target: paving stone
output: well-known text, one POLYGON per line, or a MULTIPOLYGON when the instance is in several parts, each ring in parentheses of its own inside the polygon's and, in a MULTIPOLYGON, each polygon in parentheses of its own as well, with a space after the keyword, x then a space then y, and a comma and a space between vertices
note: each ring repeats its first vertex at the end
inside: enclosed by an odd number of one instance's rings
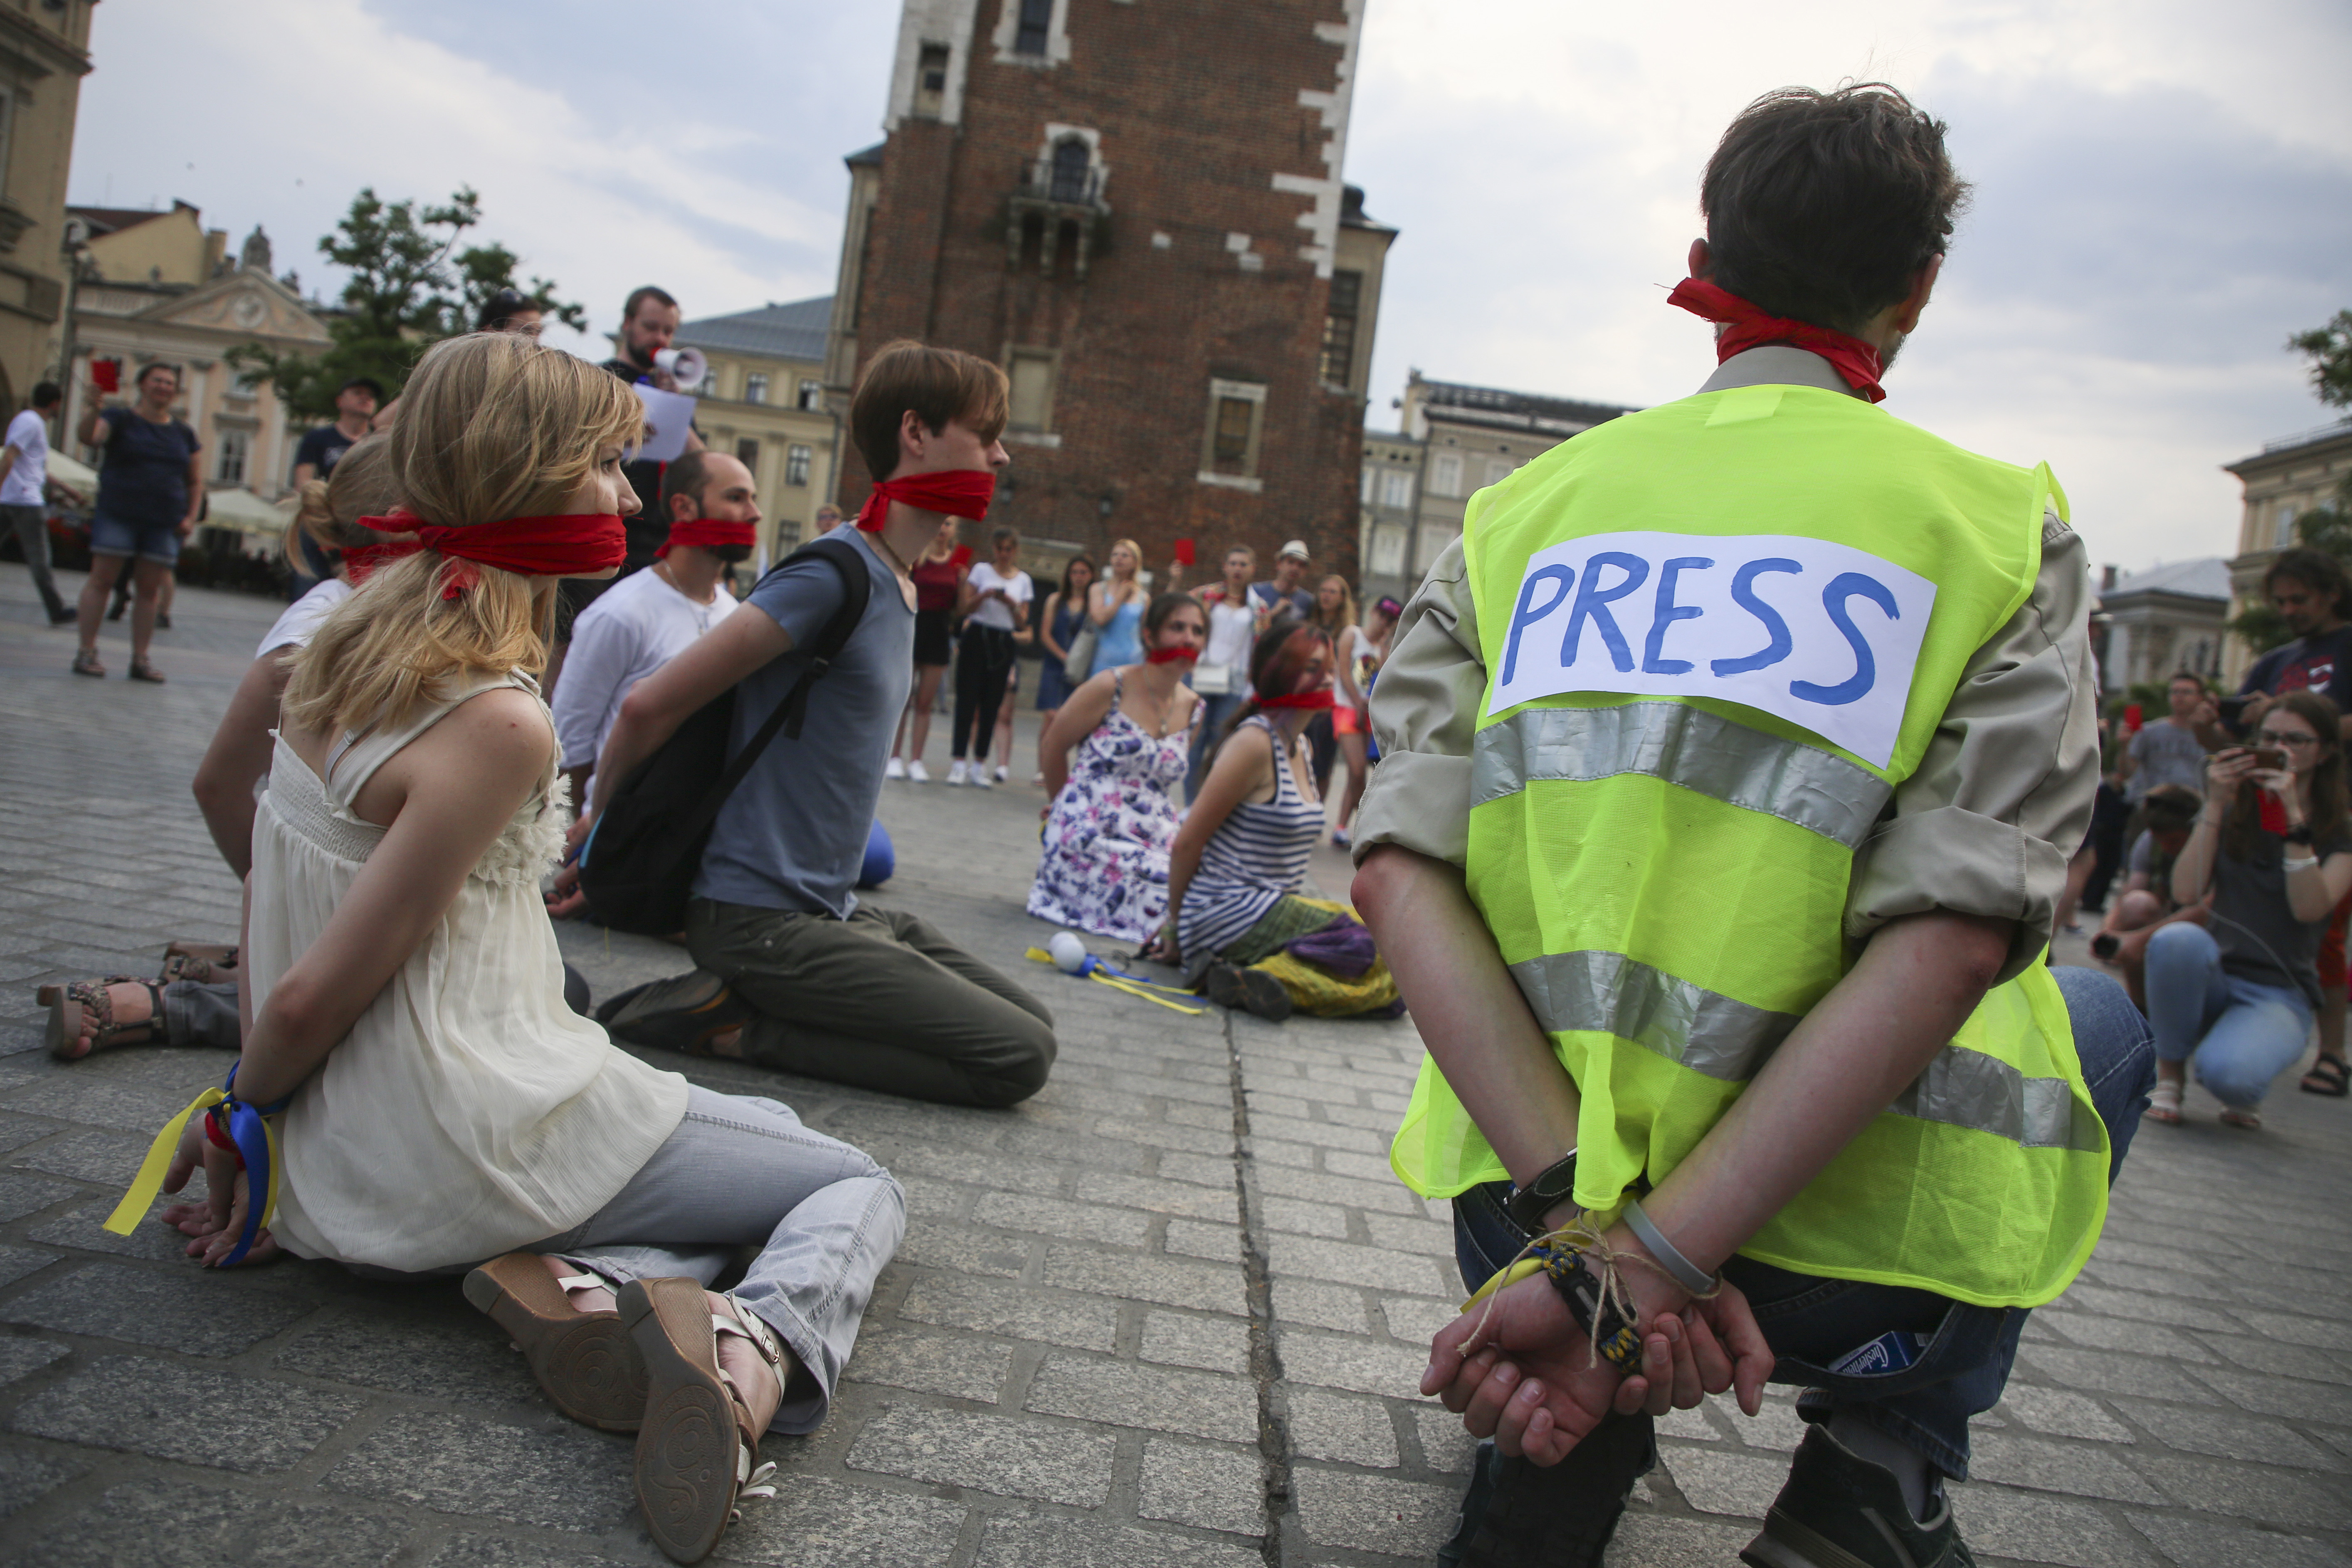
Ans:
POLYGON ((2352 1492, 2341 1472, 2323 1478, 2274 1468, 2260 1468, 2157 1452, 2143 1444, 2130 1455, 2130 1462, 2174 1505, 2280 1527, 2341 1529, 2352 1511, 2352 1492))
POLYGON ((1453 1230, 1450 1225, 1441 1225, 1422 1217, 1373 1213, 1364 1216, 1368 1233, 1375 1246, 1438 1259, 1442 1268, 1450 1271, 1454 1268, 1453 1230))
POLYGON ((2052 1306, 2070 1312, 2084 1311, 2182 1328, 2216 1330, 2226 1332, 2239 1331, 2241 1325, 2228 1314, 2210 1306, 2175 1297, 2153 1296, 2077 1282, 2052 1306))
POLYGON ((1256 1545, 1159 1531, 1107 1526, 1056 1517, 1025 1517, 994 1514, 988 1519, 973 1568, 1264 1568, 1265 1561, 1256 1545))
POLYGON ((1452 1488, 1339 1471, 1306 1464, 1294 1470, 1293 1482, 1301 1523, 1308 1538, 1318 1544, 1350 1548, 1424 1561, 1451 1533, 1458 1514, 1459 1497, 1452 1488))
POLYGON ((1247 1380, 1130 1363, 1057 1354, 1049 1357, 1034 1377, 1024 1407, 1032 1411, 1240 1443, 1255 1443, 1257 1434, 1256 1386, 1247 1380))
POLYGON ((1300 1333, 1286 1329, 1278 1334, 1278 1348, 1285 1381, 1386 1396, 1410 1398, 1418 1396, 1420 1377, 1428 1365, 1427 1349, 1396 1345, 1363 1338, 1300 1333))
POLYGON ((1402 1462, 1393 1426, 1386 1405, 1374 1400, 1342 1395, 1314 1388, 1296 1387, 1287 1391, 1288 1431, 1293 1449, 1299 1457, 1380 1468, 1393 1468, 1402 1462))
POLYGON ((1410 1405, 1415 1436, 1425 1462, 1433 1471, 1466 1477, 1471 1470, 1478 1443, 1463 1426, 1461 1418, 1434 1403, 1416 1402, 1410 1405))
POLYGON ((1017 1279, 1027 1268, 1027 1243, 1011 1237, 995 1240, 976 1237, 967 1227, 941 1226, 937 1222, 911 1222, 896 1256, 897 1262, 965 1274, 1017 1279))
POLYGON ((2257 1413, 2316 1422, 2342 1422, 2352 1404, 2342 1390, 2330 1384, 2200 1368, 2200 1380, 2210 1384, 2236 1406, 2257 1413))
POLYGON ((1277 1233, 1265 1237, 1265 1252, 1269 1268, 1278 1272, 1390 1290, 1408 1290, 1418 1294, 1437 1295, 1451 1292, 1457 1280, 1451 1262, 1406 1257, 1385 1249, 1277 1233))
POLYGON ((0 1447, 0 1520, 37 1503, 61 1484, 81 1473, 88 1466, 79 1458, 0 1447))
POLYGON ((2211 1363, 2218 1358, 2189 1335, 2158 1324, 2073 1312, 2041 1310, 2029 1316, 2028 1328, 2056 1329, 2068 1342, 2087 1347, 2193 1363, 2211 1363))
POLYGON ((2050 1381, 2098 1393, 2134 1394, 2182 1402, 2210 1404, 2214 1401, 2202 1384, 2188 1374, 2163 1363, 2111 1352, 2037 1344, 2021 1352, 2021 1358, 2050 1381))
POLYGON ((1602 1560, 1605 1568, 1718 1568, 1736 1561, 1738 1552, 1756 1533, 1751 1528, 1678 1517, 1669 1517, 1628 1510, 1602 1560))
POLYGON ((1223 1263, 1237 1261, 1242 1252, 1239 1226, 1172 1217, 1167 1224, 1165 1247, 1167 1252, 1223 1263))
POLYGON ((1741 1444, 1782 1454, 1791 1454, 1802 1439, 1806 1425, 1798 1415, 1792 1398, 1777 1393, 1766 1396, 1757 1416, 1749 1417, 1727 1399, 1714 1402, 1728 1420, 1741 1444))
POLYGON ((782 1489, 776 1499, 746 1506, 741 1521, 724 1534, 712 1561, 832 1568, 941 1568, 952 1556, 967 1508, 962 1502, 807 1479, 782 1489))
POLYGON ((205 1270, 189 1262, 183 1272, 163 1273, 100 1261, 36 1287, 0 1308, 0 1317, 16 1323, 210 1356, 232 1356, 293 1324, 314 1308, 317 1300, 291 1278, 288 1266, 280 1265, 265 1273, 205 1270))
POLYGON ((1974 1553, 2079 1568, 2139 1568, 2150 1556, 2098 1510, 2087 1504, 1990 1485, 1974 1479, 1968 1485, 1951 1487, 1948 1495, 1964 1540, 1974 1553))
POLYGON ((32 1274, 59 1260, 61 1254, 39 1248, 5 1246, 0 1246, 0 1286, 5 1286, 32 1274))
POLYGON ((41 1117, 19 1114, 13 1110, 0 1111, 0 1152, 11 1151, 47 1136, 60 1130, 56 1121, 41 1117))
POLYGON ((1969 1465, 1970 1479, 2132 1503, 2155 1504, 2165 1500, 2112 1452, 2101 1447, 2056 1442, 2003 1433, 1979 1435, 1972 1440, 1969 1465))
POLYGON ((930 1333, 901 1326, 868 1324, 861 1334, 847 1374, 851 1380, 993 1404, 1009 1371, 1013 1351, 1010 1345, 961 1336, 930 1333))
POLYGON ((79 1190, 63 1183, 12 1172, 0 1172, 0 1222, 13 1220, 47 1207, 63 1199, 76 1194, 79 1190))
POLYGON ((2187 1409, 2119 1398, 2117 1405, 2138 1425, 2171 1448, 2227 1458, 2313 1469, 2342 1470, 2341 1459, 2278 1422, 2250 1419, 2207 1409, 2187 1409))
POLYGON ((2189 1568, 2227 1564, 2229 1568, 2346 1568, 2352 1559, 2328 1544, 2311 1538, 2206 1521, 2138 1511, 2131 1516, 2130 1522, 2174 1563, 2189 1568))
POLYGON ((1244 1377, 1249 1372, 1249 1331, 1246 1324, 1221 1317, 1202 1317, 1156 1310, 1146 1313, 1139 1354, 1143 1361, 1200 1368, 1244 1377))
POLYGON ((2126 1444, 2135 1441, 2129 1430, 2106 1413, 2095 1401, 2084 1395, 2012 1380, 2004 1391, 1998 1412, 2041 1434, 2126 1444))
POLYGON ((0 1338, 0 1386, 10 1384, 71 1353, 69 1347, 31 1338, 0 1338))
POLYGON ((1228 1179, 1221 1188, 1205 1188, 1187 1183, 1115 1174, 1089 1175, 1081 1183, 1080 1194, 1090 1201, 1196 1218, 1233 1221, 1235 1217, 1236 1202, 1228 1170, 1228 1179))
POLYGON ((939 1326, 982 1331, 1012 1338, 1066 1345, 1078 1349, 1108 1352, 1116 1341, 1118 1310, 1116 1303, 1101 1298, 1075 1297, 984 1281, 933 1277, 917 1280, 898 1310, 901 1317, 939 1326))
POLYGON ((632 1505, 632 1438, 588 1431, 559 1417, 536 1429, 499 1425, 439 1413, 420 1412, 394 1415, 331 1468, 320 1484, 324 1489, 453 1514, 492 1518, 511 1523, 579 1531, 602 1531, 614 1525, 632 1505))
POLYGON ((177 1097, 166 1090, 68 1072, 58 1072, 7 1102, 11 1110, 121 1131, 151 1138, 188 1103, 188 1097, 177 1097))
POLYGON ((236 1471, 261 1472, 289 1469, 358 1413, 362 1402, 303 1388, 140 1357, 100 1357, 62 1382, 53 1384, 19 1405, 9 1421, 9 1430, 32 1436, 236 1471))
MULTIPOLYGON (((102 1227, 115 1206, 114 1201, 100 1199, 78 1206, 62 1215, 29 1228, 28 1239, 79 1250, 191 1267, 185 1249, 190 1241, 184 1235, 163 1224, 158 1216, 167 1207, 190 1198, 185 1194, 160 1194, 149 1213, 128 1235, 118 1235, 102 1227)), ((202 1189, 200 1179, 190 1183, 191 1189, 202 1189)))
POLYGON ((17 1168, 101 1184, 117 1191, 128 1185, 139 1170, 152 1132, 142 1138, 121 1132, 88 1131, 64 1132, 46 1142, 20 1150, 10 1156, 10 1163, 17 1168))
POLYGON ((1148 1217, 1132 1210, 1003 1193, 989 1193, 975 1205, 971 1217, 979 1224, 1048 1236, 1076 1238, 1108 1245, 1140 1247, 1150 1225, 1148 1217))
POLYGON ((392 1561, 411 1531, 409 1521, 314 1504, 290 1504, 268 1495, 215 1490, 172 1479, 116 1486, 47 1533, 39 1560, 46 1568, 118 1568, 126 1563, 156 1568, 373 1568, 392 1561))
POLYGON ((1048 1247, 1044 1270, 1044 1283, 1063 1289, 1247 1317, 1240 1268, 1147 1256, 1119 1257, 1074 1247, 1048 1247))
POLYGON ((1367 1311, 1362 1293, 1355 1289, 1311 1281, 1275 1279, 1272 1288, 1275 1318, 1278 1322, 1327 1328, 1355 1334, 1368 1331, 1367 1311))
POLYGON ((1276 1195, 1261 1199, 1261 1215, 1267 1229, 1344 1240, 1348 1235, 1347 1211, 1336 1205, 1276 1195))
POLYGON ((1264 1464, 1260 1455, 1250 1449, 1200 1447, 1154 1439, 1144 1445, 1138 1516, 1252 1537, 1262 1536, 1265 1528, 1264 1464))
MULTIPOLYGON (((622 1568, 622 1560, 594 1552, 551 1545, 546 1542, 471 1533, 452 1536, 431 1559, 426 1568, 622 1568)), ((722 1540, 722 1555, 726 1548, 740 1531, 740 1526, 732 1528, 722 1540)))
POLYGON ((1255 1172, 1255 1184, 1263 1193, 1363 1209, 1369 1212, 1414 1213, 1419 1201, 1389 1173, 1377 1179, 1359 1179, 1282 1166, 1264 1166, 1255 1172))
POLYGON ((447 1316, 436 1318, 373 1311, 362 1317, 345 1317, 305 1332, 273 1358, 278 1368, 334 1383, 454 1403, 493 1405, 527 1402, 545 1404, 525 1357, 512 1348, 505 1335, 469 1308, 455 1304, 447 1316))
POLYGON ((1381 1313, 1391 1337, 1412 1347, 1426 1358, 1428 1347, 1436 1333, 1461 1316, 1459 1297, 1450 1300, 1391 1295, 1379 1298, 1381 1313))
POLYGON ((986 1415, 901 1405, 887 1409, 866 1426, 845 1459, 849 1468, 887 1473, 931 1483, 1087 1508, 1099 1507, 1108 1496, 1114 1449, 1097 1432, 986 1415))
POLYGON ((1769 1507, 1788 1475, 1786 1460, 1721 1450, 1692 1448, 1677 1450, 1665 1464, 1673 1480, 1692 1507, 1705 1513, 1721 1514, 1759 1521, 1769 1507))
POLYGON ((2352 1350, 2352 1327, 2340 1321, 2331 1321, 2301 1315, 2241 1309, 2237 1315, 2257 1332, 2274 1340, 2298 1345, 2320 1347, 2338 1351, 2352 1350))

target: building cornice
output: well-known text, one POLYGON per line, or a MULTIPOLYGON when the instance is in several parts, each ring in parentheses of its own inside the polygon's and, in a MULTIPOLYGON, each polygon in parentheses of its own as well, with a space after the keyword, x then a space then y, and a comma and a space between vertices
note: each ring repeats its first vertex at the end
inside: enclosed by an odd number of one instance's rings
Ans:
POLYGON ((2243 478, 2281 468, 2288 468, 2318 458, 2328 458, 2352 451, 2352 418, 2335 425, 2315 429, 2266 444, 2262 452, 2221 466, 2223 471, 2243 478))
POLYGON ((22 16, 0 7, 0 51, 10 53, 43 74, 58 69, 80 76, 89 74, 94 66, 89 54, 22 16))

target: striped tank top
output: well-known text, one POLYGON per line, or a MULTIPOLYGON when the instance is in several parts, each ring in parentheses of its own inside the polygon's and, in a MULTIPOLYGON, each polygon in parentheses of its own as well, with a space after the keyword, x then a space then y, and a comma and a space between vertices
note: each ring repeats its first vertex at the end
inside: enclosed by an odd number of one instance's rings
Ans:
POLYGON ((1238 804, 1203 847, 1200 863, 1187 889, 1179 920, 1178 941, 1189 963, 1222 952, 1300 885, 1324 819, 1320 805, 1303 797, 1293 779, 1292 760, 1280 732, 1264 716, 1253 716, 1244 725, 1267 731, 1275 750, 1276 793, 1267 802, 1238 804))

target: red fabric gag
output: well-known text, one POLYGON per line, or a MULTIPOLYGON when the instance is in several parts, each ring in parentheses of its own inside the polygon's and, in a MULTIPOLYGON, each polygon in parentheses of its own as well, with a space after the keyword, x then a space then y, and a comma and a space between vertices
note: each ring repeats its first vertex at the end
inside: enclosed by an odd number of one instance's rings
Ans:
POLYGON ((1328 710, 1334 706, 1335 693, 1328 688, 1317 691, 1258 698, 1256 706, 1262 710, 1328 710))
POLYGON ((656 559, 666 559, 673 547, 749 546, 756 544, 756 531, 754 523, 704 518, 672 522, 667 539, 656 552, 656 559))
POLYGON ((386 516, 358 519, 362 525, 384 532, 415 532, 420 548, 434 550, 456 563, 446 574, 441 597, 452 601, 479 578, 473 567, 486 565, 523 575, 560 577, 586 575, 621 565, 625 554, 625 530, 618 514, 568 514, 501 519, 464 528, 431 524, 404 510, 386 516))
POLYGON ((1147 662, 1155 665, 1181 662, 1196 663, 1200 656, 1199 648, 1181 647, 1170 647, 1151 649, 1147 655, 1147 662))
POLYGON ((878 532, 886 523, 889 503, 897 500, 917 510, 984 521, 995 488, 996 477, 992 470, 965 470, 956 469, 909 475, 878 482, 856 520, 858 530, 878 532))
POLYGON ((1780 342, 1816 353, 1828 361, 1848 384, 1874 405, 1886 396, 1879 383, 1882 368, 1878 349, 1851 335, 1798 321, 1769 315, 1755 305, 1715 285, 1697 279, 1685 279, 1667 296, 1667 302, 1728 328, 1717 340, 1718 363, 1750 348, 1780 342))
POLYGON ((346 547, 340 553, 351 582, 355 585, 364 583, 376 569, 392 562, 420 552, 425 548, 420 541, 410 539, 378 544, 346 547))

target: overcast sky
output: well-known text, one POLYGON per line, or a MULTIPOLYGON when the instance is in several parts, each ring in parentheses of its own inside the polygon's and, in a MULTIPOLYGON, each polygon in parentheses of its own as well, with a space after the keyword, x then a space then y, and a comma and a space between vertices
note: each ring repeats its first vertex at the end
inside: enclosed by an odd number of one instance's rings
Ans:
MULTIPOLYGON (((1409 366, 1433 377, 1638 405, 1682 395, 1710 368, 1707 328, 1662 302, 1698 228, 1696 175, 1725 121, 1762 89, 1858 76, 1889 79, 1950 122, 1954 157, 1977 188, 1932 306, 1890 382, 1890 409, 1979 451, 2056 468, 2096 560, 2137 567, 2235 549, 2237 483, 2217 466, 2327 418, 2283 340, 2352 304, 2352 19, 2341 1, 1981 0, 1893 7, 1873 0, 1587 7, 1544 0, 1370 0, 1346 171, 1374 216, 1401 228, 1382 301, 1369 424, 1387 426, 1409 366)), ((658 279, 697 317, 830 292, 847 183, 840 157, 877 139, 897 6, 780 0, 109 0, 97 10, 70 188, 73 201, 132 206, 187 199, 237 242, 259 222, 307 288, 336 286, 314 245, 364 184, 389 198, 480 190, 485 226, 610 330, 630 286, 658 279)))

